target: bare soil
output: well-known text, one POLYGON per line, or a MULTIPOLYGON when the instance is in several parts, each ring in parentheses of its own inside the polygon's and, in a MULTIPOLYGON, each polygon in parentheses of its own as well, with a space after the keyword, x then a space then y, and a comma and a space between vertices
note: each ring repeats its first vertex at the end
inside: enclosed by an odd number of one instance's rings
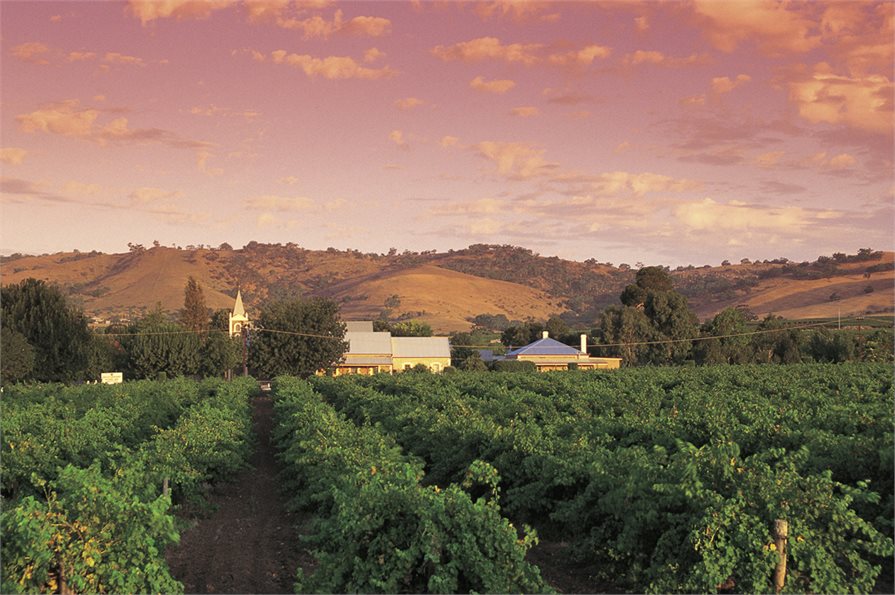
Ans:
POLYGON ((172 575, 183 583, 186 593, 292 593, 298 566, 309 568, 312 562, 310 554, 303 549, 298 539, 298 531, 308 519, 286 512, 285 498, 278 490, 277 474, 281 470, 269 437, 274 422, 271 397, 259 396, 253 400, 254 431, 257 437, 256 449, 250 460, 251 468, 244 470, 232 482, 218 487, 209 497, 215 513, 198 520, 194 526, 182 533, 180 545, 168 549, 166 556, 172 575))

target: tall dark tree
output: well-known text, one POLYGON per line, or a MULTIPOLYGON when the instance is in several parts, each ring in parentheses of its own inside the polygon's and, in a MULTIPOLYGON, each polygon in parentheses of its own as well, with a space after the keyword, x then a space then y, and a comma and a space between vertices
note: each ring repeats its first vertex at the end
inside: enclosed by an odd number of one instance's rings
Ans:
POLYGON ((180 319, 181 323, 186 329, 198 332, 204 332, 208 329, 209 321, 209 312, 201 286, 194 277, 190 276, 184 290, 184 305, 180 319))
POLYGON ((121 344, 126 353, 125 373, 128 378, 155 378, 162 372, 169 377, 198 374, 200 367, 200 357, 201 339, 197 334, 185 331, 184 327, 168 320, 159 305, 154 311, 132 325, 128 328, 129 336, 122 337, 121 344))
POLYGON ((608 347, 598 347, 598 355, 622 358, 623 365, 631 366, 647 362, 650 346, 648 342, 658 339, 658 334, 643 311, 636 308, 625 306, 612 306, 603 311, 600 321, 600 342, 608 347))
POLYGON ((33 371, 35 355, 34 350, 28 342, 23 334, 4 326, 0 330, 0 380, 3 384, 14 383, 28 378, 33 371))
POLYGON ((703 326, 702 332, 705 337, 720 337, 700 340, 694 347, 694 354, 697 361, 702 364, 736 364, 747 363, 752 357, 749 337, 745 335, 748 320, 746 314, 743 310, 735 308, 726 308, 703 326))
POLYGON ((349 346, 344 340, 345 326, 340 320, 338 306, 335 302, 324 298, 299 299, 269 302, 262 309, 255 324, 256 328, 251 332, 250 365, 255 375, 268 378, 283 374, 308 377, 320 370, 331 370, 340 360, 349 346))
POLYGON ((30 278, 19 283, 3 287, 0 305, 3 326, 22 334, 34 350, 34 366, 31 378, 41 381, 68 381, 82 378, 86 365, 90 336, 85 315, 69 304, 66 298, 57 287, 36 279, 30 278))

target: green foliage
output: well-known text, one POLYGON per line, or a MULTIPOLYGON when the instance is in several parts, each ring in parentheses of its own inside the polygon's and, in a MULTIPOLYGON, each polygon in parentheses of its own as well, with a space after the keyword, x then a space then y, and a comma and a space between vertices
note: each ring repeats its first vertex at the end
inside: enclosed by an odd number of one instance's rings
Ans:
POLYGON ((219 480, 244 465, 249 451, 251 421, 248 398, 258 386, 253 380, 192 382, 181 379, 166 383, 142 382, 113 385, 11 387, 4 395, 2 480, 4 507, 0 521, 2 528, 2 592, 182 592, 182 586, 171 577, 164 558, 164 547, 179 540, 170 503, 199 497, 206 482, 219 480), (167 478, 170 494, 162 493, 162 484, 167 478))
POLYGON ((713 320, 705 325, 702 330, 704 335, 714 337, 724 337, 719 339, 702 340, 694 345, 695 358, 700 364, 734 364, 747 363, 751 358, 751 350, 749 344, 749 337, 745 335, 747 331, 747 319, 745 314, 742 310, 734 308, 727 308, 715 316, 713 320))
POLYGON ((200 357, 201 339, 199 335, 173 322, 168 321, 162 310, 158 309, 127 328, 130 335, 121 337, 121 344, 126 354, 125 373, 128 378, 157 378, 162 371, 169 377, 197 374, 201 365, 200 357))
POLYGON ((61 291, 56 287, 34 279, 27 279, 17 284, 7 285, 0 290, 0 311, 2 315, 2 325, 23 335, 34 351, 33 373, 28 377, 39 381, 62 381, 80 379, 87 364, 87 346, 89 338, 86 319, 82 313, 70 305, 61 291))
MULTIPOLYGON (((278 425, 275 436, 297 495, 292 504, 313 507, 318 516, 311 539, 318 562, 313 574, 306 577, 300 573, 297 588, 304 592, 456 593, 461 592, 549 592, 535 567, 524 561, 525 552, 537 541, 532 533, 520 539, 514 527, 502 517, 495 497, 473 499, 457 485, 421 487, 422 467, 416 458, 404 456, 391 438, 368 426, 358 427, 340 416, 314 393, 309 385, 289 378, 277 378, 274 389, 278 425)), ((470 485, 483 482, 495 489, 499 480, 493 468, 481 462, 470 467, 470 485)), ((314 384, 325 384, 333 380, 320 378, 314 384)))
POLYGON ((533 373, 537 371, 537 368, 534 362, 530 361, 506 360, 498 360, 493 363, 493 370, 497 372, 512 372, 533 373))
POLYGON ((401 337, 429 337, 433 335, 433 330, 429 324, 418 320, 410 320, 391 323, 385 320, 374 321, 374 330, 382 332, 390 332, 392 336, 401 337))
POLYGON ((344 341, 345 327, 338 317, 338 304, 323 298, 310 298, 266 303, 260 314, 256 323, 258 330, 252 333, 253 343, 250 353, 250 365, 257 375, 269 378, 283 373, 304 377, 312 376, 319 370, 330 370, 342 357, 349 345, 344 341))
POLYGON ((0 370, 0 384, 14 383, 28 378, 33 373, 35 357, 34 350, 28 342, 24 335, 3 325, 0 329, 0 370))
MULTIPOLYGON (((605 374, 459 374, 421 379, 408 376, 348 377, 314 383, 324 398, 357 423, 372 424, 424 461, 429 485, 463 481, 474 461, 484 461, 497 471, 501 506, 514 519, 536 523, 539 529, 572 543, 569 554, 599 570, 596 579, 624 592, 716 592, 723 588, 743 592, 769 592, 776 555, 770 546, 774 519, 783 518, 790 522, 790 566, 786 592, 870 592, 883 563, 891 565, 893 518, 893 373, 890 365, 813 365, 787 367, 743 366, 632 369, 605 374)), ((472 488, 483 498, 493 490, 487 483, 472 488)))

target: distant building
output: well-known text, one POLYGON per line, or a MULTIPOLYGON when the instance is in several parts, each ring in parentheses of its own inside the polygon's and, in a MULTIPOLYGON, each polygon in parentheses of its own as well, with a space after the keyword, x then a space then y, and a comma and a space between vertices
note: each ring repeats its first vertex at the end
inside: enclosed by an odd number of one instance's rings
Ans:
POLYGON ((336 366, 335 374, 370 374, 409 370, 420 364, 425 365, 431 372, 441 372, 450 365, 450 346, 448 337, 392 337, 390 332, 374 332, 372 321, 348 321, 346 325, 345 339, 349 344, 349 348, 343 357, 343 361, 336 366))
POLYGON ((581 345, 580 350, 550 338, 547 331, 543 331, 542 338, 525 346, 511 351, 501 358, 494 358, 512 361, 532 361, 540 372, 571 369, 576 368, 582 370, 609 369, 619 369, 621 362, 621 358, 604 357, 592 357, 587 354, 587 334, 581 334, 581 345))
POLYGON ((247 316, 244 308, 240 290, 238 289, 233 310, 229 317, 229 336, 233 337, 241 334, 244 328, 251 328, 251 322, 247 316))

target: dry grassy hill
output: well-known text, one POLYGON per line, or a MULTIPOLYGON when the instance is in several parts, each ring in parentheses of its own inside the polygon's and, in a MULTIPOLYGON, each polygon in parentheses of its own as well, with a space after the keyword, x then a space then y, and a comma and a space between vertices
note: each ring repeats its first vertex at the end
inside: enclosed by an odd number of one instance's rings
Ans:
MULTIPOLYGON (((341 302, 343 315, 347 319, 374 318, 384 313, 393 318, 419 318, 441 332, 469 329, 469 319, 479 314, 502 314, 511 320, 540 319, 565 312, 585 325, 591 325, 605 305, 618 304, 618 296, 625 285, 632 282, 636 271, 590 260, 583 263, 543 257, 519 247, 478 245, 459 251, 380 255, 338 250, 312 251, 293 245, 270 245, 253 242, 241 249, 180 249, 164 247, 136 249, 124 254, 80 253, 5 257, 0 265, 0 281, 5 285, 33 277, 59 284, 89 315, 107 319, 116 316, 133 316, 160 303, 163 309, 176 312, 183 304, 183 288, 191 275, 201 283, 210 308, 230 308, 238 286, 250 311, 272 297, 295 294, 328 296, 341 302)), ((700 318, 707 319, 726 307, 745 305, 759 316, 772 313, 790 318, 847 317, 871 313, 891 313, 895 308, 895 254, 887 252, 859 261, 823 258, 814 263, 765 262, 701 268, 683 267, 671 272, 676 287, 686 295, 700 318)))

